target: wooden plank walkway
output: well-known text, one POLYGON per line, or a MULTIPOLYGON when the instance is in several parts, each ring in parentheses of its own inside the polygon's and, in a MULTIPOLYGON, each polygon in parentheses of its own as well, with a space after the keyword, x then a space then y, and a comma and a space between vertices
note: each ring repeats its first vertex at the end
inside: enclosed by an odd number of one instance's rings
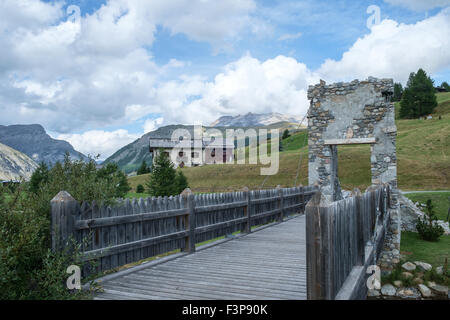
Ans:
POLYGON ((97 295, 95 299, 108 299, 185 300, 263 300, 267 299, 276 300, 284 299, 295 300, 306 300, 306 264, 305 231, 305 216, 299 216, 289 220, 236 239, 151 267, 122 276, 102 283, 104 292, 97 295))

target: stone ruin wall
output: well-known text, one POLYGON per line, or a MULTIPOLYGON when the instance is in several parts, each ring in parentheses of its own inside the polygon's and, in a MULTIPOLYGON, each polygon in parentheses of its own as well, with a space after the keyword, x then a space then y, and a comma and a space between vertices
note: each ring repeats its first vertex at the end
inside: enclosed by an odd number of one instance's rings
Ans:
POLYGON ((391 97, 393 93, 394 84, 392 79, 378 79, 370 77, 365 81, 355 80, 349 83, 337 83, 329 85, 322 81, 317 85, 309 87, 308 98, 311 102, 310 108, 308 112, 309 154, 309 185, 318 184, 323 194, 329 196, 333 202, 342 199, 342 194, 338 175, 337 146, 343 144, 356 144, 360 143, 371 144, 371 174, 372 184, 390 183, 393 188, 393 209, 391 213, 391 222, 386 236, 385 247, 381 256, 382 264, 389 266, 399 260, 400 238, 400 217, 398 212, 397 189, 397 172, 395 112, 391 97))

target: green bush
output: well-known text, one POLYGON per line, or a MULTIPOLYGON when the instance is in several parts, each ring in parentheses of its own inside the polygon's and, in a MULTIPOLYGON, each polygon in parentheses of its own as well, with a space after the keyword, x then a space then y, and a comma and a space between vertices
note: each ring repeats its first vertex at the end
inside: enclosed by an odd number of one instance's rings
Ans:
POLYGON ((136 189, 136 192, 139 194, 141 194, 145 192, 144 186, 141 184, 139 184, 136 189))
POLYGON ((179 171, 178 171, 176 176, 175 179, 175 186, 177 193, 178 194, 182 193, 185 189, 189 187, 188 182, 186 177, 181 170, 179 171))
POLYGON ((433 207, 431 199, 428 199, 426 205, 425 216, 418 221, 416 227, 418 232, 422 239, 429 241, 438 241, 440 237, 444 234, 444 229, 440 226, 435 223, 437 218, 433 210, 433 207))
POLYGON ((80 161, 71 161, 67 155, 63 163, 58 163, 48 171, 48 176, 32 188, 27 184, 22 184, 14 191, 4 187, 0 187, 0 300, 11 299, 71 299, 86 298, 86 293, 76 291, 72 292, 66 289, 66 280, 69 276, 66 272, 67 267, 72 264, 81 265, 77 248, 69 253, 69 251, 55 253, 51 252, 50 200, 58 193, 63 190, 67 191, 76 199, 90 201, 95 200, 113 203, 116 196, 123 193, 126 188, 123 184, 123 176, 111 167, 98 171, 94 160, 87 163, 80 161))

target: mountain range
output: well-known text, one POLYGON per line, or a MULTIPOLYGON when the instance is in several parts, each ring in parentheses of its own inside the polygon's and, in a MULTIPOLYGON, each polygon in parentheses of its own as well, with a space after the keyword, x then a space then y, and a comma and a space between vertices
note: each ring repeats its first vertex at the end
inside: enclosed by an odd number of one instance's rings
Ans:
POLYGON ((210 125, 213 127, 241 127, 264 126, 270 125, 282 122, 299 123, 303 120, 301 117, 290 116, 277 113, 257 114, 253 113, 249 113, 245 115, 231 116, 225 116, 221 117, 210 125))
MULTIPOLYGON (((137 170, 143 161, 150 165, 152 160, 149 150, 149 139, 162 138, 170 139, 173 131, 182 128, 189 130, 193 137, 193 126, 179 125, 168 125, 170 126, 160 127, 155 131, 144 134, 142 137, 120 149, 111 156, 105 160, 105 164, 112 162, 117 163, 120 168, 128 174, 137 170)), ((294 130, 298 129, 301 119, 283 115, 278 113, 262 114, 256 114, 250 113, 244 116, 228 117, 229 116, 222 117, 217 120, 209 127, 203 127, 204 129, 213 128, 222 131, 224 138, 226 135, 226 129, 250 128, 281 129, 285 129, 294 130)))
MULTIPOLYGON (((31 125, 20 125, 0 126, 0 143, 11 148, 27 157, 27 159, 15 153, 17 159, 21 159, 24 167, 20 170, 18 165, 3 165, 11 172, 11 176, 17 177, 18 174, 26 172, 34 167, 29 162, 30 159, 35 163, 44 162, 51 166, 58 162, 63 162, 66 151, 74 161, 80 159, 84 161, 89 160, 86 156, 75 150, 71 144, 62 140, 57 140, 50 137, 42 126, 38 124, 31 125)), ((149 138, 166 138, 170 139, 173 131, 180 128, 184 128, 193 133, 193 126, 179 125, 169 125, 145 134, 140 138, 118 150, 114 154, 104 161, 105 164, 114 162, 118 164, 121 169, 127 173, 135 172, 144 160, 149 164, 152 160, 149 150, 149 138)), ((212 128, 222 130, 224 137, 226 129, 248 128, 285 129, 298 129, 300 118, 288 116, 278 113, 259 114, 249 113, 245 115, 231 116, 225 116, 218 119, 209 127, 204 127, 204 129, 212 128)), ((9 163, 6 156, 2 155, 4 163, 9 163)), ((8 155, 13 151, 9 150, 8 155)))
POLYGON ((30 179, 32 174, 37 167, 37 165, 31 158, 24 154, 16 150, 5 145, 0 143, 0 181, 20 181, 21 179, 28 180, 30 179))
POLYGON ((44 162, 51 166, 58 162, 62 162, 67 151, 73 160, 81 160, 86 161, 88 158, 81 153, 75 150, 71 144, 66 141, 53 139, 49 136, 41 125, 34 124, 32 125, 20 125, 0 126, 0 143, 1 143, 23 153, 32 159, 37 163, 44 162))

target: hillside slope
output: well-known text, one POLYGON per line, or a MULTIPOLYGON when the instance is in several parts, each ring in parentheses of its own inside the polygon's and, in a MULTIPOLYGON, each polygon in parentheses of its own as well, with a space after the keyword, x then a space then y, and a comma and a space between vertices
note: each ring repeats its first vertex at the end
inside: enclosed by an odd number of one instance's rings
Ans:
POLYGON ((21 179, 28 180, 30 179, 32 174, 37 167, 37 164, 30 158, 24 154, 3 144, 0 143, 0 180, 5 181, 20 181, 21 179))
POLYGON ((44 128, 40 125, 34 124, 36 125, 22 125, 0 126, 0 142, 8 146, 25 154, 36 162, 38 163, 42 161, 51 165, 55 164, 57 161, 62 162, 64 159, 65 153, 68 152, 73 159, 78 160, 78 159, 87 160, 87 157, 74 149, 72 145, 66 141, 53 139, 46 132, 44 128))
MULTIPOLYGON (((398 178, 399 188, 403 190, 427 190, 450 189, 450 94, 438 94, 439 107, 435 110, 433 120, 397 120, 398 133, 397 144, 398 168, 398 178), (440 114, 442 119, 437 119, 440 114)), ((189 181, 190 187, 196 192, 216 192, 238 190, 245 186, 254 189, 260 187, 266 177, 260 175, 260 165, 232 165, 226 164, 182 169, 189 181)), ((280 153, 280 169, 278 174, 267 179, 264 187, 292 186, 295 180, 299 158, 302 157, 299 182, 307 184, 307 174, 308 162, 307 147, 304 143, 305 133, 299 133, 283 141, 284 151, 280 153)), ((362 146, 339 146, 339 174, 342 186, 347 189, 359 188, 363 190, 370 185, 370 148, 367 144, 362 146)), ((149 175, 129 178, 133 189, 139 184, 145 184, 149 175)))

